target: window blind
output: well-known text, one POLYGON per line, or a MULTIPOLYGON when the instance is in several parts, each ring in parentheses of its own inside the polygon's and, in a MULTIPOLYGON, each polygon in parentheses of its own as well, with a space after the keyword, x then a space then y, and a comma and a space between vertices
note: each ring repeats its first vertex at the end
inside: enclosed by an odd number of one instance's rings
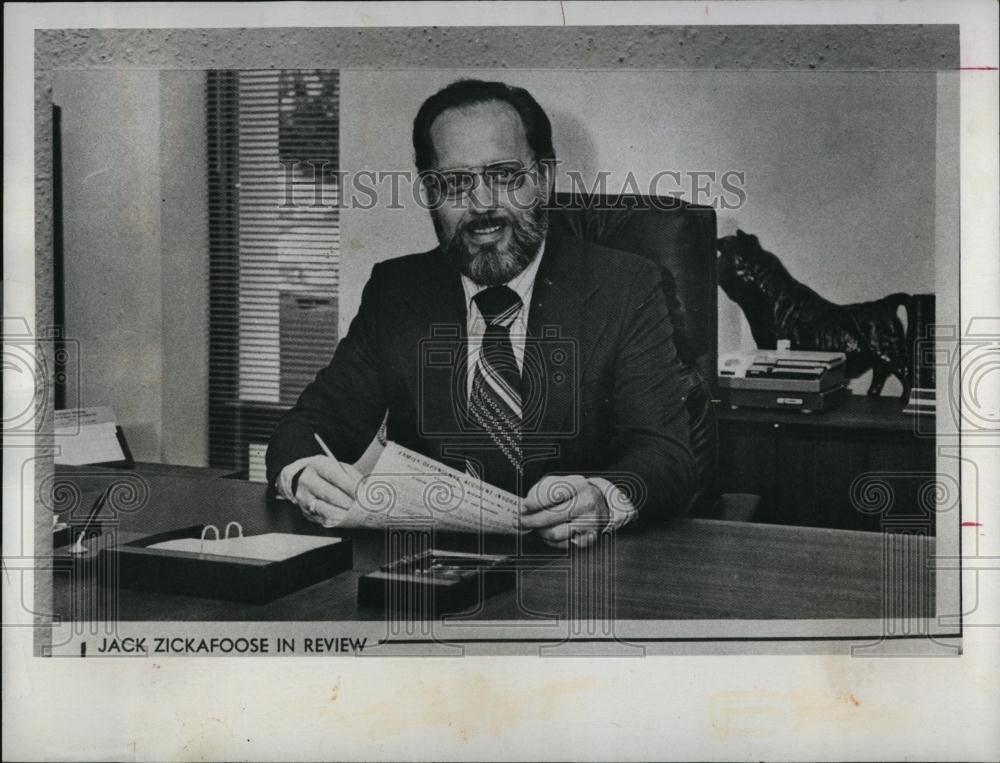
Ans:
POLYGON ((339 75, 335 70, 241 70, 209 72, 208 83, 210 274, 210 335, 209 450, 213 467, 247 469, 251 444, 265 443, 277 419, 331 356, 337 341, 339 226, 337 174, 339 163, 339 75))

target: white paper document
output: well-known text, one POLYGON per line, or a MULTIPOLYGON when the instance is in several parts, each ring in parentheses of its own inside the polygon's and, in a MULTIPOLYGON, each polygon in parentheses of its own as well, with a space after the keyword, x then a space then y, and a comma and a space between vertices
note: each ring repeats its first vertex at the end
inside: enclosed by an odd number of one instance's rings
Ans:
POLYGON ((95 407, 89 408, 59 410, 55 412, 54 428, 55 444, 57 449, 54 459, 56 464, 75 465, 95 464, 124 461, 126 458, 117 435, 117 420, 111 407, 95 407))
POLYGON ((389 441, 370 473, 358 485, 355 503, 334 526, 380 528, 392 525, 427 525, 445 531, 518 534, 521 499, 515 495, 389 441))
POLYGON ((281 561, 315 549, 341 542, 339 538, 282 533, 267 533, 251 536, 242 536, 219 539, 179 538, 151 545, 147 548, 198 554, 202 554, 268 561, 281 561))

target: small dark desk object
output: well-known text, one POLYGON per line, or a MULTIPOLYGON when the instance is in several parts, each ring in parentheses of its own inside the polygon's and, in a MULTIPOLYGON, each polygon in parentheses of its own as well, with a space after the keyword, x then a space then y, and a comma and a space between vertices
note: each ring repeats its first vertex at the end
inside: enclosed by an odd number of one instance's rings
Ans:
POLYGON ((170 540, 201 537, 205 526, 196 525, 141 538, 106 549, 101 553, 116 558, 120 573, 120 584, 126 587, 160 592, 255 603, 264 603, 326 579, 342 571, 351 569, 353 560, 351 540, 340 538, 332 543, 299 553, 279 561, 216 555, 210 552, 196 553, 149 547, 170 540))
POLYGON ((358 582, 359 605, 376 607, 399 616, 425 616, 467 609, 478 603, 482 596, 489 596, 514 586, 514 570, 512 557, 506 556, 444 551, 435 548, 393 561, 374 572, 362 576, 358 582))
POLYGON ((108 491, 103 491, 91 508, 86 518, 82 521, 59 522, 54 524, 52 540, 54 549, 68 546, 67 553, 74 555, 86 555, 87 551, 85 545, 86 541, 102 535, 101 524, 96 518, 107 501, 108 491))
POLYGON ((102 524, 98 519, 88 523, 84 521, 59 522, 53 526, 52 535, 52 543, 53 549, 60 549, 71 545, 76 542, 81 532, 84 534, 84 542, 91 540, 102 535, 102 524))

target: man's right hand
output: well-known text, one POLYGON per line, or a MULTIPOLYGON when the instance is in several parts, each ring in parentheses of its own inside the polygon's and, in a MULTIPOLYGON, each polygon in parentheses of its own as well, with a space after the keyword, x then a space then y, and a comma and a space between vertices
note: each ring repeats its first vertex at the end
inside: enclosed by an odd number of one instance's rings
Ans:
POLYGON ((297 481, 294 498, 306 518, 325 527, 333 527, 345 517, 355 499, 357 487, 363 476, 359 471, 349 464, 343 463, 324 455, 317 455, 308 459, 297 481))

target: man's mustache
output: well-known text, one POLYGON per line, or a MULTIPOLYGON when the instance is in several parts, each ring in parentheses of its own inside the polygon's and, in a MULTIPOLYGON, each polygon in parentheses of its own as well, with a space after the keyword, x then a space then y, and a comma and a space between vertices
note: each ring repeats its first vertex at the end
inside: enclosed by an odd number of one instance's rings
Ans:
POLYGON ((505 224, 512 224, 510 218, 502 214, 491 214, 479 215, 468 219, 462 222, 460 226, 461 230, 468 230, 476 227, 505 224))

